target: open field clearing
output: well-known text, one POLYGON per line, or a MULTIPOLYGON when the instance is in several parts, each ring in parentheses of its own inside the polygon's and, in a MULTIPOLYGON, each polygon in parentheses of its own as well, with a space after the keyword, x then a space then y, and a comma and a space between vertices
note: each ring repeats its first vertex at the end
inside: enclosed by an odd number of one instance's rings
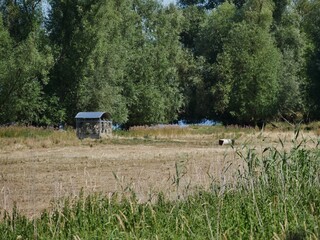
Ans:
POLYGON ((232 152, 231 148, 184 146, 125 145, 101 144, 95 146, 91 146, 70 146, 62 148, 57 148, 22 150, 11 153, 1 153, 1 206, 7 210, 12 209, 15 200, 19 209, 28 215, 32 216, 42 210, 49 207, 50 200, 68 196, 77 196, 82 188, 84 193, 101 192, 108 194, 118 191, 123 192, 126 187, 132 188, 144 202, 154 192, 165 191, 169 196, 175 192, 173 181, 175 170, 175 163, 178 162, 180 168, 188 174, 183 179, 186 184, 199 185, 208 187, 210 182, 206 174, 208 171, 216 176, 221 172, 225 160, 223 156, 232 152))
POLYGON ((172 126, 151 128, 137 127, 125 132, 121 131, 115 132, 112 137, 101 140, 78 140, 73 130, 59 131, 24 128, 0 128, 0 240, 15 239, 226 239, 320 239, 320 173, 319 128, 306 131, 279 131, 270 128, 262 132, 256 129, 246 128, 202 127, 194 126, 183 128, 172 126), (220 138, 235 139, 235 146, 217 144, 220 138))
MULTIPOLYGON (((96 192, 111 195, 116 192, 123 193, 130 190, 135 192, 140 202, 151 200, 159 192, 163 192, 168 199, 184 198, 196 189, 208 190, 213 181, 232 182, 233 175, 244 163, 238 152, 245 154, 248 149, 256 149, 257 154, 261 154, 266 147, 290 148, 293 144, 291 140, 295 138, 294 132, 286 132, 268 131, 262 132, 252 129, 243 129, 225 130, 218 127, 211 132, 201 133, 204 129, 197 129, 195 133, 187 129, 138 129, 129 133, 115 134, 111 138, 103 140, 88 140, 80 141, 76 139, 73 131, 63 132, 55 131, 43 136, 28 134, 31 136, 4 137, 0 139, 0 210, 11 211, 15 202, 20 212, 30 217, 39 216, 40 212, 51 207, 51 201, 60 199, 67 196, 76 197, 81 190, 87 195, 96 192), (221 137, 237 138, 235 146, 219 146, 217 140, 221 137)), ((301 144, 308 148, 314 148, 318 142, 319 136, 312 131, 299 134, 297 141, 306 140, 301 144)))

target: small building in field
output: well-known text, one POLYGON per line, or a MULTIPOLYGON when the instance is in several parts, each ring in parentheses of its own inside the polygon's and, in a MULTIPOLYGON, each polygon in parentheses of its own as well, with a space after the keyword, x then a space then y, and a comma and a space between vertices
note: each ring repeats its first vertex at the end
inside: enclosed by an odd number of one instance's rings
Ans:
POLYGON ((107 113, 103 112, 80 112, 75 116, 76 122, 76 130, 77 136, 79 139, 88 138, 92 138, 96 139, 104 137, 112 134, 112 120, 111 122, 110 117, 107 113))

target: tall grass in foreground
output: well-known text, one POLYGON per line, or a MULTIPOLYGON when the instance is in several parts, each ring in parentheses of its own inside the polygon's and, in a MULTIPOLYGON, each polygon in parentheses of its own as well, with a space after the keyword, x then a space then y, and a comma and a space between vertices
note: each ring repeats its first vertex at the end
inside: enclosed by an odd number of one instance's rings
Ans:
POLYGON ((21 215, 15 209, 12 214, 2 213, 3 218, 0 224, 0 239, 320 239, 320 151, 316 148, 311 150, 304 147, 307 143, 303 140, 300 142, 294 141, 291 150, 271 148, 266 148, 261 154, 250 148, 243 151, 238 151, 245 164, 235 177, 235 181, 231 183, 222 183, 213 181, 210 191, 199 191, 182 200, 170 201, 166 199, 162 193, 158 194, 155 202, 140 203, 133 192, 127 198, 116 194, 110 197, 99 194, 86 197, 82 196, 76 199, 66 199, 59 203, 55 203, 55 208, 49 212, 44 212, 40 218, 31 220, 21 215))

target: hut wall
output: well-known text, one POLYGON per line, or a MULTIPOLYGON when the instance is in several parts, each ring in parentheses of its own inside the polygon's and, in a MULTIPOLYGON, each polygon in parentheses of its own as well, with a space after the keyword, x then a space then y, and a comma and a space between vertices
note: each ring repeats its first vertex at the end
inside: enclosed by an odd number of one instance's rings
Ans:
POLYGON ((103 137, 112 133, 112 121, 106 121, 98 119, 76 119, 76 130, 78 138, 82 139, 85 138, 90 138, 97 139, 103 137))

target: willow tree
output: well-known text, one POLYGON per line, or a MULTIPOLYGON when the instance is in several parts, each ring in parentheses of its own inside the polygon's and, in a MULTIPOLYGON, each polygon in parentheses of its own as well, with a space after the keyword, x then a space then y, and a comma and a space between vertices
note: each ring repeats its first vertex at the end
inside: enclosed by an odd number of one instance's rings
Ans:
POLYGON ((181 99, 176 64, 179 59, 181 48, 179 40, 179 13, 173 5, 165 8, 155 0, 97 1, 90 0, 81 2, 72 0, 63 1, 59 0, 52 0, 51 4, 52 8, 48 25, 52 44, 56 46, 55 51, 57 60, 51 74, 50 92, 59 96, 62 106, 66 108, 69 122, 72 122, 73 117, 77 111, 108 111, 116 122, 130 125, 137 124, 147 124, 172 121, 177 118, 177 113, 181 105, 181 99))
POLYGON ((0 77, 0 122, 21 122, 31 124, 39 124, 44 122, 46 117, 44 116, 47 106, 42 88, 46 85, 48 80, 47 75, 52 63, 52 59, 50 47, 46 43, 43 29, 41 27, 41 12, 40 1, 0 1, 0 8, 0 77))
POLYGON ((273 13, 273 17, 272 32, 275 38, 276 47, 280 50, 282 56, 281 73, 279 80, 280 85, 279 102, 280 103, 278 109, 280 117, 293 121, 301 121, 301 117, 303 117, 307 111, 306 100, 306 93, 305 89, 307 81, 306 71, 306 55, 308 44, 308 40, 303 28, 301 27, 304 19, 299 13, 297 4, 296 6, 293 2, 288 0, 274 0, 275 6, 273 13))
POLYGON ((320 67, 320 28, 319 30, 320 22, 320 5, 319 1, 297 1, 302 2, 300 6, 300 11, 304 13, 302 16, 304 20, 303 24, 307 34, 310 40, 310 46, 308 50, 307 58, 308 62, 307 64, 308 82, 307 86, 308 100, 309 116, 310 120, 320 119, 320 67))
POLYGON ((123 19, 128 20, 125 16, 130 9, 130 5, 124 8, 127 2, 119 3, 116 1, 93 1, 89 0, 80 2, 71 0, 66 1, 54 0, 51 3, 51 10, 47 25, 50 35, 51 44, 55 47, 55 65, 51 72, 51 81, 48 90, 50 94, 55 95, 60 99, 61 107, 66 109, 68 122, 72 124, 75 114, 79 111, 107 111, 113 116, 115 121, 121 122, 127 119, 125 107, 118 84, 122 69, 121 60, 125 39, 121 34, 125 26, 123 26, 123 19))
POLYGON ((223 40, 223 51, 218 54, 215 69, 217 80, 212 89, 212 93, 217 96, 214 106, 217 112, 225 116, 225 121, 233 121, 243 124, 255 124, 260 121, 264 121, 273 117, 277 113, 281 59, 281 55, 275 44, 270 32, 270 28, 272 21, 272 5, 269 1, 255 0, 247 2, 241 10, 237 20, 233 24, 223 40))
POLYGON ((138 18, 136 24, 138 30, 136 38, 132 42, 132 53, 131 58, 128 62, 126 79, 128 80, 124 83, 124 93, 127 99, 129 114, 129 120, 128 125, 164 123, 176 120, 178 116, 178 112, 182 104, 182 95, 180 91, 178 71, 177 67, 182 57, 182 51, 179 39, 181 20, 181 16, 179 11, 174 6, 164 7, 156 1, 149 0, 147 1, 136 1, 135 8, 138 14, 138 18))

